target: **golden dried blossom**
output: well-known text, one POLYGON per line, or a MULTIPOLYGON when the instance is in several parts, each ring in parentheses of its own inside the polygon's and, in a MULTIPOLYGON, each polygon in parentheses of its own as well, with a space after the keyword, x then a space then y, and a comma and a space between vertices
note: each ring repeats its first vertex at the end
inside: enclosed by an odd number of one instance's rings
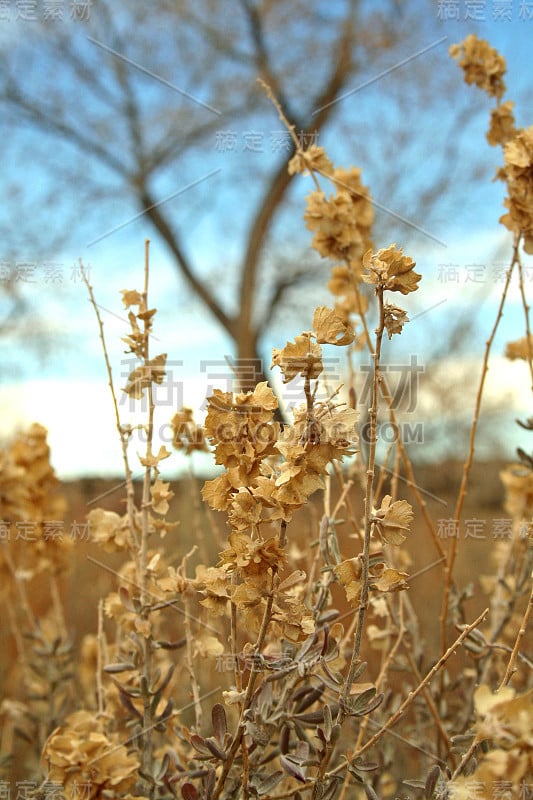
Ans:
POLYGON ((136 614, 132 611, 128 610, 123 603, 118 592, 110 592, 104 600, 103 606, 105 615, 116 622, 123 630, 130 632, 135 630, 136 614))
POLYGON ((263 619, 265 606, 266 602, 265 597, 265 581, 254 581, 248 580, 243 583, 231 587, 231 599, 237 608, 240 616, 243 621, 242 629, 251 632, 255 632, 259 631, 263 619))
POLYGON ((360 558, 354 558, 344 561, 334 567, 334 572, 337 578, 345 588, 347 602, 354 606, 358 603, 362 587, 362 563, 360 558))
POLYGON ((524 789, 533 771, 533 757, 529 754, 516 749, 507 750, 495 749, 483 756, 481 761, 473 772, 466 777, 462 774, 449 783, 447 788, 450 796, 457 800, 488 800, 494 800, 494 786, 505 786, 505 800, 524 800, 524 789))
POLYGON ((313 328, 318 344, 348 345, 355 339, 355 334, 350 324, 345 322, 338 316, 334 310, 324 306, 320 306, 315 309, 313 320, 313 328))
POLYGON ((151 454, 144 456, 139 456, 139 460, 142 466, 149 467, 158 467, 159 463, 163 460, 169 457, 171 454, 164 445, 161 445, 157 454, 151 454))
POLYGON ((394 334, 401 334, 403 327, 409 320, 406 312, 402 309, 392 304, 386 303, 384 305, 384 322, 388 337, 390 340, 394 334))
POLYGON ((193 656, 204 658, 210 657, 212 658, 220 656, 224 653, 224 645, 220 642, 218 638, 203 629, 201 632, 196 634, 193 641, 193 656))
POLYGON ((324 480, 321 475, 315 472, 307 472, 304 467, 295 475, 291 475, 289 480, 285 481, 277 486, 276 491, 276 497, 283 506, 295 509, 301 507, 315 491, 324 488, 324 480))
POLYGON ((215 461, 227 468, 226 476, 219 482, 209 481, 204 488, 203 496, 215 508, 229 505, 229 494, 243 486, 249 485, 251 478, 259 474, 261 460, 274 452, 274 445, 279 432, 279 425, 273 421, 273 413, 278 403, 272 391, 266 382, 260 382, 252 392, 237 394, 220 392, 217 388, 209 399, 208 411, 204 425, 206 435, 215 448, 215 461), (222 494, 220 501, 216 499, 215 491, 219 491, 227 482, 231 485, 222 494))
POLYGON ((209 505, 213 509, 221 511, 226 510, 230 505, 235 489, 228 479, 227 474, 225 473, 220 476, 205 482, 201 491, 202 497, 209 505))
POLYGON ((134 399, 141 399, 145 390, 155 383, 159 385, 163 382, 165 375, 166 354, 161 354, 147 361, 132 371, 128 377, 128 383, 124 388, 124 392, 134 399))
POLYGON ((499 473, 506 492, 505 509, 514 519, 527 519, 533 517, 533 471, 520 464, 511 464, 504 470, 499 473))
POLYGON ((364 254, 363 265, 370 273, 362 276, 364 282, 381 286, 386 290, 400 292, 404 295, 417 290, 421 275, 414 271, 415 262, 408 256, 403 256, 403 250, 393 243, 387 248, 380 249, 374 254, 369 250, 364 254))
POLYGON ((120 517, 117 513, 98 508, 91 511, 87 517, 91 540, 100 545, 105 552, 117 552, 124 551, 130 548, 133 544, 127 515, 120 517))
POLYGON ((508 195, 503 202, 509 212, 502 216, 500 220, 509 230, 522 234, 524 241, 524 250, 529 254, 533 254, 533 125, 528 128, 522 130, 504 146, 504 155, 505 165, 499 174, 507 181, 508 195))
POLYGON ((194 421, 192 408, 183 408, 175 413, 170 422, 173 433, 173 447, 178 450, 184 449, 187 455, 196 450, 203 451, 208 450, 203 429, 203 428, 194 421))
POLYGON ((530 335, 529 346, 528 345, 528 341, 526 337, 507 343, 505 351, 505 356, 511 360, 521 359, 527 361, 530 356, 530 347, 533 353, 533 335, 530 335))
POLYGON ((262 505, 246 487, 241 487, 237 493, 233 495, 228 513, 228 519, 233 530, 245 530, 256 525, 261 520, 262 505))
POLYGON ((406 581, 408 575, 393 568, 388 567, 385 565, 380 565, 381 569, 377 567, 373 569, 374 574, 370 576, 370 587, 382 592, 391 592, 403 590, 408 588, 406 581))
POLYGON ((515 121, 513 111, 514 105, 514 101, 506 101, 490 111, 490 128, 486 135, 487 141, 493 146, 505 144, 516 135, 515 121))
POLYGON ((481 685, 474 691, 474 702, 478 719, 476 726, 478 741, 489 739, 498 746, 506 749, 518 747, 530 750, 533 756, 533 689, 523 694, 517 696, 514 689, 507 686, 494 693, 487 685, 481 685))
POLYGON ((168 501, 174 496, 174 492, 169 489, 169 483, 157 479, 150 488, 150 493, 152 497, 152 508, 155 513, 165 515, 169 509, 169 505, 168 501))
MULTIPOLYGON (((362 589, 362 562, 360 557, 346 560, 334 567, 334 573, 344 587, 347 601, 355 607, 359 602, 362 589)), ((382 562, 378 561, 371 566, 369 573, 369 587, 380 592, 394 592, 408 588, 406 581, 408 575, 388 566, 382 562)))
MULTIPOLYGON (((304 504, 315 491, 324 487, 324 477, 328 464, 356 451, 357 438, 356 429, 357 413, 354 409, 333 408, 319 403, 317 414, 310 416, 306 405, 294 410, 294 425, 285 425, 282 433, 279 424, 272 421, 272 394, 265 384, 256 387, 254 407, 252 395, 233 396, 217 391, 211 400, 205 428, 214 445, 217 460, 226 466, 226 473, 203 484, 202 495, 212 508, 226 511, 233 532, 229 542, 240 542, 232 537, 238 533, 246 534, 258 532, 260 525, 277 520, 290 521, 293 512, 304 504)), ((274 351, 275 362, 282 366, 285 376, 290 378, 300 370, 311 378, 315 374, 320 346, 312 341, 312 333, 306 333, 282 350, 274 351)), ((326 339, 351 338, 350 328, 330 309, 321 306, 315 315, 315 322, 321 336, 326 339)), ((223 555, 227 563, 231 562, 230 553, 226 550, 223 555)), ((230 568, 241 568, 238 562, 230 568)))
MULTIPOLYGON (((66 508, 66 502, 59 490, 59 481, 50 462, 50 449, 47 443, 47 429, 35 422, 25 431, 18 434, 4 449, 0 449, 0 504, 2 521, 5 525, 14 523, 18 529, 17 536, 4 542, 4 547, 9 548, 12 561, 18 571, 29 577, 48 570, 57 574, 70 568, 73 539, 65 534, 63 527, 63 518, 66 508)), ((1 577, 7 579, 11 574, 8 569, 1 577)), ((10 577, 4 584, 5 590, 9 589, 10 577)))
POLYGON ((335 313, 346 323, 348 323, 352 314, 360 315, 365 314, 368 308, 368 302, 366 297, 359 292, 359 284, 362 279, 362 261, 356 265, 354 264, 337 265, 332 268, 331 278, 327 285, 330 292, 335 296, 341 298, 335 305, 335 313))
POLYGON ((134 290, 121 290, 122 297, 124 305, 126 309, 131 307, 135 305, 140 306, 142 303, 142 297, 138 291, 134 290))
POLYGON ((129 753, 125 746, 110 738, 100 729, 93 711, 80 710, 68 716, 64 725, 56 729, 46 741, 43 751, 43 761, 47 767, 47 780, 60 785, 67 800, 74 800, 81 786, 88 787, 87 800, 104 800, 108 797, 122 796, 133 788, 138 778, 138 771, 140 764, 136 755, 129 753))
POLYGON ((58 493, 59 481, 50 462, 50 449, 47 443, 47 429, 35 422, 28 429, 15 437, 2 452, 0 479, 0 498, 2 502, 2 516, 3 520, 58 518, 64 513, 66 506, 64 498, 58 493))
POLYGON ((465 83, 474 84, 485 91, 490 96, 501 99, 505 91, 505 85, 503 78, 506 71, 506 65, 505 60, 496 49, 492 48, 487 41, 470 34, 461 43, 452 45, 449 49, 450 55, 457 60, 459 66, 463 69, 465 83))
POLYGON ((322 146, 312 145, 307 150, 297 152, 289 162, 288 167, 288 173, 291 175, 298 173, 302 173, 306 174, 310 171, 315 171, 322 174, 331 175, 334 170, 333 165, 322 146))
MULTIPOLYGON (((336 265, 332 268, 331 278, 327 285, 328 288, 331 293, 336 296, 343 296, 352 291, 354 279, 353 272, 349 266, 344 264, 336 265)), ((360 280, 360 274, 356 280, 360 280)))
POLYGON ((273 632, 276 638, 284 638, 292 642, 302 641, 314 633, 315 627, 313 616, 295 593, 277 592, 273 606, 273 632))
POLYGON ((144 359, 146 351, 147 341, 147 337, 146 332, 142 330, 138 323, 136 315, 131 310, 128 314, 128 320, 131 328, 130 332, 127 336, 122 337, 122 341, 127 345, 127 353, 131 352, 140 359, 144 359))
POLYGON ((333 449, 330 453, 330 460, 341 460, 344 455, 353 455, 356 451, 358 440, 357 429, 356 427, 359 416, 358 412, 354 409, 350 408, 338 408, 321 417, 320 422, 322 430, 321 433, 321 441, 328 444, 333 449))
POLYGON ((200 604, 208 609, 210 615, 217 616, 225 615, 230 597, 226 570, 218 567, 206 567, 201 564, 196 567, 196 577, 194 584, 201 596, 200 604))
POLYGON ((311 333, 305 332, 295 338, 294 342, 287 342, 283 349, 274 348, 272 352, 272 360, 271 367, 278 366, 283 374, 283 382, 287 383, 293 379, 299 374, 315 380, 323 371, 322 358, 322 351, 320 345, 311 341, 311 333))
POLYGON ((519 800, 523 793, 523 788, 533 772, 533 690, 517 696, 513 688, 506 686, 495 693, 484 683, 475 690, 474 697, 477 719, 475 727, 477 742, 490 741, 491 748, 488 752, 478 749, 478 761, 473 772, 466 777, 461 775, 449 784, 450 794, 462 800, 472 797, 474 790, 479 800, 492 800, 491 787, 505 779, 506 791, 509 800, 519 800))
POLYGON ((413 518, 413 513, 411 505, 406 500, 400 500, 393 502, 390 495, 386 495, 383 499, 380 508, 374 512, 372 518, 382 538, 388 543, 394 545, 400 545, 405 539, 404 531, 408 531, 413 518))
POLYGON ((322 191, 312 192, 307 198, 307 207, 304 217, 307 228, 315 233, 312 243, 313 248, 322 256, 358 265, 364 253, 372 244, 370 235, 374 217, 374 211, 368 188, 363 185, 360 178, 361 170, 353 168, 349 170, 336 169, 333 174, 333 180, 336 186, 336 194, 328 198, 322 191))
POLYGON ((259 539, 253 539, 249 536, 241 532, 233 532, 228 536, 229 547, 220 554, 220 566, 229 572, 237 572, 248 578, 258 578, 263 582, 266 578, 268 571, 275 567, 280 570, 285 563, 286 555, 284 551, 280 546, 277 538, 272 537, 267 540, 259 539))

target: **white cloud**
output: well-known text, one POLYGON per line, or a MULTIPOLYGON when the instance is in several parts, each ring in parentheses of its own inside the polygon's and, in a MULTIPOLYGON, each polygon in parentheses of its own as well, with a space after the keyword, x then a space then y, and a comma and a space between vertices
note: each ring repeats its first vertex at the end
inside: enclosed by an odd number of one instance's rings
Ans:
MULTIPOLYGON (((35 380, 27 382, 0 386, 0 402, 4 410, 0 422, 0 437, 4 440, 11 438, 16 430, 23 430, 36 421, 48 428, 52 463, 61 479, 82 475, 122 475, 123 469, 120 443, 115 424, 113 407, 109 390, 105 382, 78 382, 54 380, 35 380)), ((162 393, 159 398, 160 407, 156 415, 155 427, 158 435, 154 450, 162 443, 170 450, 171 433, 169 422, 177 407, 172 401, 176 399, 161 386, 162 393)), ((205 396, 205 375, 203 380, 196 378, 187 379, 184 389, 186 404, 199 409, 205 396)), ((144 453, 144 436, 140 430, 133 433, 130 452, 131 464, 134 472, 139 463, 135 453, 144 453)), ((142 416, 130 412, 128 398, 122 395, 125 400, 119 407, 122 423, 136 423, 145 421, 142 416)), ((186 462, 177 454, 161 465, 172 471, 186 468, 186 462)))

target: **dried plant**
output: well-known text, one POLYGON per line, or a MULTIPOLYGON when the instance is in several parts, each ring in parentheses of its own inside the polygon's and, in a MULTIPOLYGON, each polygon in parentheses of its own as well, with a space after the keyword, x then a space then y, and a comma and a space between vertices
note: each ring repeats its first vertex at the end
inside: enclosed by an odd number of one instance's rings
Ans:
MULTIPOLYGON (((94 508, 87 516, 93 543, 124 558, 115 572, 116 588, 101 602, 97 635, 84 640, 76 670, 66 632, 57 580, 73 556, 71 548, 46 537, 46 521, 63 513, 42 427, 35 426, 0 454, 0 491, 4 524, 35 522, 35 544, 25 550, 4 542, 2 552, 3 591, 20 662, 22 692, 1 706, 8 723, 2 750, 11 751, 14 728, 37 745, 41 767, 27 755, 28 772, 40 781, 35 793, 44 797, 51 786, 69 800, 79 797, 82 787, 89 798, 183 798, 187 800, 260 797, 266 800, 388 797, 406 789, 426 798, 495 798, 495 786, 509 798, 525 798, 533 772, 533 665, 526 645, 533 601, 533 458, 520 448, 517 462, 501 472, 513 529, 493 549, 494 573, 480 576, 479 589, 489 594, 488 609, 472 614, 464 608, 470 593, 453 574, 459 554, 457 537, 444 547, 401 438, 397 412, 382 359, 409 322, 407 306, 422 279, 412 258, 394 243, 377 250, 372 241, 373 205, 358 168, 337 169, 320 146, 304 149, 267 86, 267 90, 296 144, 288 171, 309 176, 313 183, 304 217, 317 253, 332 262, 329 289, 335 300, 315 308, 312 326, 272 353, 272 367, 280 370, 283 382, 301 381, 304 400, 286 424, 279 423, 277 398, 265 380, 246 393, 213 391, 203 427, 197 424, 190 409, 177 409, 171 421, 174 449, 211 451, 221 472, 201 489, 205 506, 223 516, 227 535, 214 564, 189 537, 168 515, 173 492, 159 471, 171 452, 154 444, 155 386, 165 382, 166 354, 153 355, 150 346, 156 310, 149 305, 149 250, 146 242, 144 289, 122 291, 130 329, 123 341, 136 360, 123 391, 134 400, 144 400, 144 452, 137 455, 145 477, 137 500, 129 447, 137 429, 122 422, 98 305, 86 280, 99 327, 125 470, 125 513, 94 508), (412 523, 423 526, 436 552, 442 603, 435 649, 425 645, 411 591, 412 523), (348 390, 327 384, 323 361, 328 347, 345 349, 348 367, 354 350, 367 351, 372 368, 365 449, 355 404, 358 377, 352 368, 348 390), (29 587, 36 578, 49 580, 52 602, 41 619, 35 612, 29 587), (397 435, 380 465, 377 461, 378 421, 385 414, 397 435), (307 546, 302 550, 302 508, 312 510, 307 546)), ((533 128, 517 130, 510 101, 503 103, 505 60, 486 43, 472 36, 450 49, 471 82, 496 99, 487 139, 503 147, 504 165, 497 175, 508 185, 507 212, 500 221, 514 233, 514 244, 501 302, 484 352, 468 450, 453 518, 459 526, 474 456, 476 432, 491 349, 513 275, 517 272, 525 319, 525 336, 508 345, 507 356, 526 361, 533 381, 532 342, 520 251, 533 248, 533 128)), ((527 437, 533 422, 521 423, 527 437)))

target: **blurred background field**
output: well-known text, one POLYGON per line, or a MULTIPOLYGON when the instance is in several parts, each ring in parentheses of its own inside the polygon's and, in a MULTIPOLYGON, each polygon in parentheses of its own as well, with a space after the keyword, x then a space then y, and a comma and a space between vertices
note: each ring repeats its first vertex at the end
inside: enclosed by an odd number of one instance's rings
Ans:
MULTIPOLYGON (((95 506, 123 514, 125 505, 123 480, 87 478, 62 483, 61 490, 67 505, 63 529, 66 539, 75 531, 76 541, 71 553, 71 569, 61 583, 69 634, 78 647, 85 635, 96 632, 98 600, 116 588, 116 570, 124 560, 120 554, 103 554, 101 548, 92 543, 85 527, 86 516, 95 506)), ((493 534, 493 520, 507 517, 503 508, 504 494, 499 474, 504 462, 475 463, 463 514, 465 520, 484 520, 485 526, 470 526, 470 535, 465 535, 467 527, 463 525, 460 532, 457 577, 459 586, 474 585, 474 597, 468 606, 471 618, 480 612, 487 599, 479 589, 479 576, 494 571, 492 557, 497 539, 493 534)), ((199 496, 203 480, 191 477, 170 484, 176 496, 172 499, 168 518, 180 525, 163 540, 163 550, 173 564, 196 543, 199 549, 196 561, 215 564, 228 532, 223 515, 208 509, 199 496)), ((441 597, 439 584, 435 582, 435 572, 439 573, 438 557, 420 514, 415 512, 414 524, 404 548, 412 562, 407 570, 409 574, 422 573, 412 581, 410 595, 422 622, 423 637, 433 646, 437 643, 438 629, 435 624, 440 610, 441 597)), ((417 473, 433 519, 447 520, 452 517, 463 466, 458 462, 448 461, 437 465, 427 465, 417 473)), ((297 513, 289 528, 290 541, 304 557, 311 543, 316 542, 323 509, 318 496, 311 504, 297 513)), ((16 690, 16 683, 9 679, 14 663, 14 643, 6 625, 2 631, 2 672, 5 695, 16 690)), ((357 486, 350 493, 358 518, 362 513, 362 495, 357 486)), ((51 599, 46 593, 39 599, 38 583, 34 587, 36 607, 47 608, 51 599)), ((346 525, 339 528, 339 537, 349 554, 350 548, 346 525)), ((348 615, 353 614, 346 605, 341 588, 337 592, 338 603, 348 615)), ((413 502, 412 494, 405 488, 405 499, 413 502)), ((443 534, 441 541, 444 548, 450 543, 443 534)), ((30 543, 20 542, 21 547, 30 547, 30 543)))

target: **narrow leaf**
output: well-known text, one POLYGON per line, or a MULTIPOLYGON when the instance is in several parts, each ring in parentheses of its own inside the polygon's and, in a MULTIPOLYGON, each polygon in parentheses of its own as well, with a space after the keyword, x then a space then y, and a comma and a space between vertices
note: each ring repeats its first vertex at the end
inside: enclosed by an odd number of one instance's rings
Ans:
POLYGON ((225 736, 227 731, 227 726, 226 713, 223 705, 217 702, 212 709, 212 724, 215 737, 220 745, 224 745, 225 736))
POLYGON ((257 791, 260 796, 270 793, 279 783, 283 777, 283 772, 280 770, 278 770, 273 773, 267 777, 257 785, 257 791))
POLYGON ((306 781, 305 774, 298 763, 295 762, 290 756, 280 755, 280 761, 281 765, 287 774, 303 783, 306 781))
POLYGON ((185 800, 200 800, 199 795, 195 787, 192 783, 184 783, 181 788, 182 795, 185 800))
POLYGON ((120 673, 126 671, 130 671, 135 669, 135 665, 130 662, 120 662, 104 666, 103 671, 110 674, 120 673))

